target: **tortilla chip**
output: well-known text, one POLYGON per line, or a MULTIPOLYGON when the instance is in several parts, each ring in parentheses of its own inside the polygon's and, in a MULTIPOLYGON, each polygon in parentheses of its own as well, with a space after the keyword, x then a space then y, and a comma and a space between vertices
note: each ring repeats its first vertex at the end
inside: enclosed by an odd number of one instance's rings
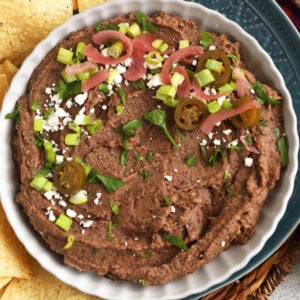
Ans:
POLYGON ((12 63, 8 60, 6 60, 1 64, 0 65, 0 74, 5 74, 7 78, 8 83, 9 85, 11 81, 14 76, 18 70, 18 68, 12 63))
POLYGON ((13 278, 9 277, 0 277, 0 292, 1 290, 1 289, 7 285, 11 280, 13 278))
POLYGON ((2 103, 5 95, 8 89, 8 82, 6 74, 0 74, 0 108, 1 110, 2 103))
POLYGON ((91 7, 95 6, 100 5, 110 0, 78 0, 78 11, 81 12, 91 7))
POLYGON ((43 299, 65 299, 88 300, 99 300, 100 298, 84 294, 74 288, 63 283, 40 267, 38 263, 32 259, 31 263, 32 265, 32 280, 13 279, 6 289, 1 298, 1 300, 22 299, 22 300, 43 299))
POLYGON ((27 253, 23 246, 16 237, 7 220, 1 205, 0 206, 0 261, 0 277, 13 277, 25 279, 30 279, 31 277, 30 257, 27 253))
POLYGON ((78 10, 78 4, 77 0, 73 0, 73 9, 74 11, 78 10))
POLYGON ((73 13, 72 0, 49 0, 45 1, 35 0, 28 1, 12 0, 1 0, 0 5, 0 62, 8 59, 19 66, 27 55, 31 52, 36 44, 45 37, 46 37, 49 32, 69 18, 73 13))

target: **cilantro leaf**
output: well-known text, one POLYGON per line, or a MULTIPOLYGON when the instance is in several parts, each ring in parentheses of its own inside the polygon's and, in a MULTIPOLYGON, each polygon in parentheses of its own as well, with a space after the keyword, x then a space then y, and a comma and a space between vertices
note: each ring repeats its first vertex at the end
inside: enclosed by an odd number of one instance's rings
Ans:
POLYGON ((153 110, 145 113, 143 117, 144 119, 144 120, 148 121, 162 129, 165 134, 170 141, 176 149, 179 149, 179 146, 170 134, 167 129, 166 122, 166 112, 163 110, 159 109, 155 109, 153 110))
POLYGON ((32 105, 31 104, 31 109, 35 111, 36 110, 39 108, 40 102, 37 98, 36 101, 35 99, 32 105))
POLYGON ((136 20, 138 24, 142 27, 143 31, 149 32, 152 33, 156 33, 157 31, 157 29, 154 24, 153 24, 148 20, 146 15, 145 14, 141 12, 137 12, 135 15, 136 20))
POLYGON ((185 251, 189 250, 188 249, 187 246, 183 240, 179 237, 175 235, 163 234, 162 233, 162 237, 166 240, 173 244, 175 246, 185 251))
POLYGON ((15 120, 16 123, 19 123, 20 121, 20 112, 21 108, 22 107, 18 106, 10 113, 8 113, 5 115, 5 119, 10 119, 15 120))
POLYGON ((208 161, 209 166, 214 166, 215 163, 218 156, 221 155, 222 159, 225 160, 226 160, 226 158, 224 152, 222 148, 218 148, 214 149, 208 161))
POLYGON ((59 97, 63 100, 64 100, 69 96, 72 94, 77 94, 81 93, 81 83, 78 81, 76 81, 68 83, 65 82, 61 79, 60 78, 59 84, 55 87, 55 91, 59 94, 59 97))
POLYGON ((113 199, 109 199, 110 206, 111 210, 112 211, 114 215, 118 215, 119 213, 119 206, 115 203, 114 203, 113 199))
POLYGON ((196 162, 194 154, 189 155, 186 159, 185 162, 187 165, 187 166, 191 167, 196 165, 196 162))
POLYGON ((286 167, 287 166, 289 162, 288 153, 288 146, 287 141, 285 136, 283 136, 278 140, 277 145, 279 150, 281 161, 282 167, 286 167))
POLYGON ((262 105, 263 104, 269 103, 274 105, 279 104, 279 101, 273 97, 268 96, 262 84, 258 81, 257 81, 253 83, 252 82, 251 86, 254 90, 257 97, 258 103, 259 101, 262 105))
POLYGON ((109 24, 107 25, 103 25, 103 23, 102 22, 98 22, 96 25, 96 32, 102 31, 105 30, 110 30, 119 31, 120 27, 117 25, 113 25, 109 24))
POLYGON ((101 182, 104 186, 107 192, 110 193, 114 192, 115 191, 125 185, 125 182, 120 179, 105 175, 102 174, 95 169, 93 169, 89 172, 87 180, 88 183, 96 183, 101 182))

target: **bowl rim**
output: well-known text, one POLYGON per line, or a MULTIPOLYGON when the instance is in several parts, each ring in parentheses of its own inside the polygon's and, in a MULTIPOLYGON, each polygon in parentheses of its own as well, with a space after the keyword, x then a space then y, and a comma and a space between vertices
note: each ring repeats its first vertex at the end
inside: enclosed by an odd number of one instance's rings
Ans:
MULTIPOLYGON (((275 72, 280 81, 280 85, 284 90, 285 97, 288 101, 289 105, 292 106, 292 102, 288 90, 285 86, 284 81, 282 76, 275 66, 268 54, 261 48, 256 40, 242 29, 239 25, 232 21, 227 19, 219 13, 211 10, 198 3, 179 0, 153 0, 150 5, 141 0, 123 0, 121 5, 115 0, 97 7, 91 8, 80 14, 73 16, 62 25, 53 30, 46 39, 40 42, 29 56, 25 60, 12 82, 3 102, 3 107, 1 113, 1 117, 5 123, 4 129, 0 134, 0 141, 4 147, 0 149, 1 164, 2 170, 9 171, 10 178, 5 177, 3 171, 0 177, 1 181, 5 183, 1 185, 1 199, 2 205, 10 223, 18 237, 26 248, 38 261, 43 267, 61 280, 74 286, 74 282, 78 282, 74 275, 66 282, 65 277, 72 268, 62 265, 59 269, 59 273, 51 267, 49 270, 49 264, 54 259, 57 263, 56 259, 51 254, 36 252, 32 253, 32 241, 28 244, 32 236, 30 227, 27 231, 20 230, 20 226, 24 224, 25 219, 15 210, 19 208, 12 197, 14 190, 9 183, 12 182, 14 175, 12 168, 6 158, 11 156, 10 150, 7 146, 8 138, 13 126, 4 121, 5 114, 10 111, 13 106, 11 99, 18 100, 16 90, 20 81, 31 75, 26 70, 33 70, 44 56, 45 51, 44 47, 52 46, 47 52, 60 40, 66 37, 70 32, 70 28, 74 28, 74 23, 76 23, 86 26, 82 22, 83 19, 88 19, 90 15, 96 12, 103 14, 105 10, 116 10, 116 8, 128 12, 132 11, 131 6, 146 7, 159 7, 162 5, 172 11, 175 5, 177 8, 182 7, 191 11, 195 9, 211 15, 230 25, 233 29, 242 34, 243 40, 250 41, 256 48, 260 50, 266 60, 272 67, 272 72, 275 72), (16 222, 15 217, 19 217, 16 222)), ((295 178, 297 170, 297 155, 299 146, 295 114, 291 107, 289 107, 290 129, 288 133, 289 140, 295 137, 297 138, 292 142, 293 150, 289 149, 290 163, 288 171, 292 178, 295 178)), ((172 299, 184 297, 202 291, 194 288, 175 295, 161 295, 160 299, 172 299)), ((286 200, 285 206, 280 214, 275 218, 271 231, 265 237, 264 242, 269 238, 274 231, 286 208, 288 200, 286 200)), ((242 265, 237 268, 232 268, 230 273, 216 281, 212 285, 225 280, 232 274, 242 268, 242 265)), ((129 284, 130 289, 132 286, 144 300, 148 297, 147 292, 141 292, 141 289, 129 284)), ((290 198, 293 189, 294 179, 289 183, 287 191, 287 198, 290 198)), ((119 299, 119 296, 108 293, 99 296, 113 299, 119 299)), ((37 247, 42 249, 44 248, 39 241, 35 241, 37 247)), ((90 281, 92 279, 90 274, 85 274, 90 281)), ((243 266, 256 254, 254 253, 243 265, 243 266)), ((81 290, 87 293, 93 293, 83 288, 81 290)), ((168 293, 169 289, 164 286, 163 290, 168 293)), ((263 245, 262 241, 258 248, 261 249, 263 245)), ((142 290, 152 290, 146 287, 142 290)), ((124 282, 118 282, 123 286, 124 282)), ((157 12, 162 9, 156 9, 157 12)), ((27 223, 27 227, 31 226, 27 223)))

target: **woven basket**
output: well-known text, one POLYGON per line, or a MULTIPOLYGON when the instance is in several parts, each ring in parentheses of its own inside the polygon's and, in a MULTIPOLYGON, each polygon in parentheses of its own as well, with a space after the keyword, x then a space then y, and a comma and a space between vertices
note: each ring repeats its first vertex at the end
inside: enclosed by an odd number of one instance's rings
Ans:
POLYGON ((259 300, 268 299, 268 298, 283 279, 290 271, 295 260, 300 254, 300 226, 298 226, 297 230, 293 233, 283 245, 269 258, 258 267, 240 279, 217 290, 206 296, 199 299, 200 300, 247 300, 252 300, 256 299, 259 300))

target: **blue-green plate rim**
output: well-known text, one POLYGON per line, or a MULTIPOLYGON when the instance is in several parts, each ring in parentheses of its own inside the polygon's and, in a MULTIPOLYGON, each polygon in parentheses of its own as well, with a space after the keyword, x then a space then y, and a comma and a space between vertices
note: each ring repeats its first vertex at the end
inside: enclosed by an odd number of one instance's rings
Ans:
MULTIPOLYGON (((233 0, 220 1, 202 0, 185 0, 187 1, 196 2, 224 14, 228 18, 233 20, 243 27, 243 29, 249 33, 260 42, 261 46, 267 51, 263 39, 259 40, 259 32, 251 31, 239 18, 235 18, 234 12, 227 14, 226 7, 230 7, 235 1, 238 5, 242 3, 250 7, 256 14, 258 18, 255 22, 260 22, 272 35, 267 37, 273 40, 281 46, 269 53, 277 67, 284 77, 293 101, 293 105, 297 116, 300 118, 300 97, 299 90, 294 88, 296 79, 297 86, 300 87, 300 55, 296 53, 296 49, 300 49, 300 35, 296 28, 278 4, 273 0, 240 0, 240 2, 233 0), (280 61, 276 61, 278 50, 282 52, 288 62, 289 69, 285 69, 281 66, 280 61), (294 72, 293 76, 286 77, 286 72, 294 72), (293 78, 293 84, 288 78, 293 78)), ((235 273, 223 282, 214 286, 202 293, 195 294, 184 299, 189 300, 197 299, 242 277, 257 267, 269 257, 281 246, 297 227, 300 223, 300 195, 300 178, 300 172, 298 167, 293 194, 290 199, 285 213, 273 234, 259 253, 251 259, 247 265, 239 271, 235 273)), ((240 10, 240 17, 243 17, 243 11, 240 10)), ((297 128, 299 134, 300 131, 298 121, 297 128)), ((298 152, 298 162, 300 157, 298 152)))

